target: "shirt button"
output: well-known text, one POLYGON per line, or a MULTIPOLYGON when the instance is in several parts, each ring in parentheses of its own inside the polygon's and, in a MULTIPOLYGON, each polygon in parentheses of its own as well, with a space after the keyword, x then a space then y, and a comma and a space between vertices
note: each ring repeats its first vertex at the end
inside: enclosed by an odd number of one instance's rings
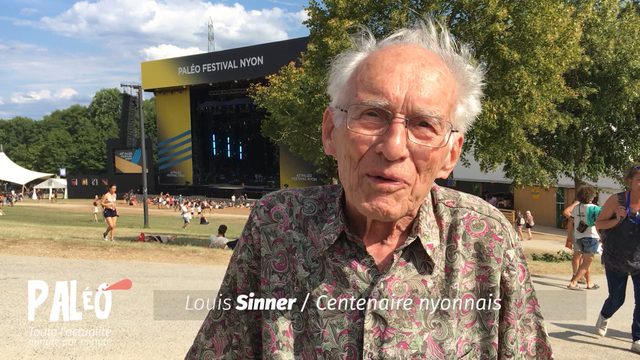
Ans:
POLYGON ((380 294, 377 288, 374 288, 372 291, 371 296, 372 298, 377 300, 378 299, 380 294))

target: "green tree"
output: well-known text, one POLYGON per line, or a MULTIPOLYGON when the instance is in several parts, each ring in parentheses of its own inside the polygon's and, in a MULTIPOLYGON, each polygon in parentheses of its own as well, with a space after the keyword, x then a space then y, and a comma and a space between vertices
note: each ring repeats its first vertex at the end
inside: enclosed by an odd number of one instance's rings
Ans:
POLYGON ((87 110, 88 115, 86 119, 77 123, 73 149, 70 158, 74 172, 79 173, 83 173, 102 174, 106 173, 106 164, 107 160, 106 147, 106 140, 110 138, 117 138, 119 135, 119 126, 121 114, 122 92, 116 88, 102 89, 97 92, 93 98, 87 110))
POLYGON ((532 1, 397 1, 371 0, 352 2, 341 0, 328 0, 321 3, 312 0, 308 7, 310 36, 307 51, 301 56, 299 68, 290 64, 268 79, 270 86, 252 86, 251 93, 258 103, 268 111, 268 116, 262 127, 263 134, 276 142, 287 144, 293 152, 316 164, 328 177, 335 177, 335 164, 323 154, 320 134, 322 114, 328 102, 326 94, 326 72, 331 59, 350 46, 350 37, 358 30, 357 25, 365 25, 378 37, 428 16, 446 24, 459 41, 469 45, 478 61, 486 66, 487 82, 484 110, 476 125, 468 132, 464 150, 473 154, 484 170, 491 170, 503 163, 506 174, 519 186, 528 183, 549 184, 553 182, 559 165, 528 139, 544 130, 555 129, 563 118, 554 105, 573 95, 573 90, 565 85, 563 74, 575 67, 580 58, 580 27, 584 16, 569 4, 552 0, 532 1))
POLYGON ((26 165, 29 161, 29 157, 24 150, 28 144, 24 144, 34 133, 36 122, 31 118, 16 116, 14 118, 0 122, 0 142, 3 146, 6 154, 13 161, 22 166, 26 165))
POLYGON ((574 90, 575 96, 567 98, 557 106, 566 119, 553 131, 544 131, 537 137, 531 139, 534 144, 560 163, 559 172, 573 179, 576 187, 586 181, 595 182, 600 175, 607 175, 621 179, 622 173, 633 159, 640 160, 640 140, 637 135, 640 131, 640 42, 640 14, 636 5, 612 0, 590 2, 589 8, 584 10, 588 15, 584 24, 580 43, 584 52, 578 66, 565 74, 565 82, 574 90))
MULTIPOLYGON (((69 168, 69 154, 73 149, 69 146, 74 142, 69 132, 62 128, 54 127, 56 128, 43 129, 43 136, 29 147, 28 151, 33 157, 32 163, 29 167, 38 171, 47 172, 57 174, 61 167, 69 168)), ((42 126, 46 128, 46 123, 42 126)))
MULTIPOLYGON (((7 156, 21 166, 38 171, 57 173, 60 167, 65 167, 70 173, 101 174, 106 173, 106 139, 118 137, 121 112, 122 94, 117 88, 100 90, 95 95, 89 107, 74 105, 66 109, 56 110, 39 121, 19 116, 9 120, 0 120, 0 144, 4 145, 7 156)), ((157 163, 156 142, 157 137, 155 100, 153 96, 143 103, 145 130, 146 134, 153 145, 154 157, 157 163)), ((136 110, 136 133, 139 137, 138 114, 136 110)))

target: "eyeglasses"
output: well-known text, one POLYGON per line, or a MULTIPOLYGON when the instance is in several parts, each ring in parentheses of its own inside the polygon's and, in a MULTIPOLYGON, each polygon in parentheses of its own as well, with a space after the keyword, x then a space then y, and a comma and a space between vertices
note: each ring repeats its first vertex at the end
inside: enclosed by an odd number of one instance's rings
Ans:
POLYGON ((347 128, 354 133, 371 136, 379 136, 384 135, 395 118, 404 120, 408 140, 419 145, 428 147, 437 148, 445 146, 449 140, 451 133, 458 132, 449 121, 442 120, 436 117, 419 114, 412 115, 405 118, 394 116, 392 112, 384 108, 372 105, 362 104, 352 104, 346 109, 336 107, 341 111, 347 113, 347 128))

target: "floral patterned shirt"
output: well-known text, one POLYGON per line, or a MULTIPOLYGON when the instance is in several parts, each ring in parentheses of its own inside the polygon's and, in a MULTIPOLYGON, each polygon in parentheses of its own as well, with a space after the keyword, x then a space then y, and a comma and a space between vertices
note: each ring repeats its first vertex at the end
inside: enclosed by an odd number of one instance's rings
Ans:
POLYGON ((393 262, 381 272, 360 239, 348 232, 344 216, 342 186, 332 185, 279 191, 264 196, 252 211, 229 265, 218 296, 234 300, 230 309, 214 309, 210 311, 185 359, 549 359, 553 357, 541 312, 529 274, 524 253, 511 225, 498 210, 476 197, 449 189, 434 186, 422 205, 406 242, 394 251, 393 262), (296 298, 291 307, 284 310, 238 310, 236 300, 240 294, 248 298, 283 299, 296 298))

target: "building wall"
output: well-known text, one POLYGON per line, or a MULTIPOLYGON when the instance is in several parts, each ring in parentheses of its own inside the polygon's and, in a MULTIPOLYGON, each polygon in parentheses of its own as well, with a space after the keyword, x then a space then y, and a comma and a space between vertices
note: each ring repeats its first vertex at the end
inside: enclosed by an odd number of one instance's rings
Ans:
POLYGON ((525 188, 515 190, 514 195, 515 211, 520 210, 524 215, 527 210, 531 211, 536 225, 540 225, 556 227, 556 198, 555 196, 556 188, 550 188, 546 190, 539 187, 525 187, 525 188))

